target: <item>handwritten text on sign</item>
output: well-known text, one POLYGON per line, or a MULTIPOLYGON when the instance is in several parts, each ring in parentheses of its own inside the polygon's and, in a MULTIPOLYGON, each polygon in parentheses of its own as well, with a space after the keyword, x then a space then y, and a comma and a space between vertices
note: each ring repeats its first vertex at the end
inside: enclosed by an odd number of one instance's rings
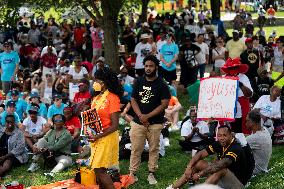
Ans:
POLYGON ((198 107, 197 118, 205 120, 211 118, 218 120, 229 121, 234 120, 236 104, 238 80, 234 78, 227 78, 215 77, 213 78, 206 78, 201 80, 200 87, 198 107))
POLYGON ((97 135, 97 134, 102 132, 102 126, 99 115, 98 114, 96 110, 97 109, 89 109, 89 110, 82 112, 81 113, 82 122, 81 135, 82 136, 88 135, 88 133, 92 134, 93 135, 97 135))

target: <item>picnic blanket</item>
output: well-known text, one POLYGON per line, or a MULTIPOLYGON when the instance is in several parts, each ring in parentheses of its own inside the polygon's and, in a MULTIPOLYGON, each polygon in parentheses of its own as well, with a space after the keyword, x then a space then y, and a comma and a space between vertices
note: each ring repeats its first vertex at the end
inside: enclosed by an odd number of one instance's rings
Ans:
MULTIPOLYGON (((99 189, 99 187, 98 185, 86 186, 83 185, 74 181, 74 179, 67 179, 69 180, 58 181, 58 182, 40 186, 32 186, 25 189, 60 189, 64 188, 71 189, 99 189)), ((134 177, 132 177, 128 175, 124 175, 120 176, 120 182, 115 182, 114 184, 116 189, 129 188, 127 187, 135 182, 133 178, 134 177)))

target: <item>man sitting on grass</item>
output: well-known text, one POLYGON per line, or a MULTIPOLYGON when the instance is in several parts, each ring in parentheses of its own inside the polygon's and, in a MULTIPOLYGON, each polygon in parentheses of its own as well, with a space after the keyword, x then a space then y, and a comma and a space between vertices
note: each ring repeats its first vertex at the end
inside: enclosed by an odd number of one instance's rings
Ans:
POLYGON ((272 152, 272 141, 269 133, 267 129, 261 126, 261 115, 259 111, 255 109, 250 112, 249 113, 246 119, 246 127, 253 133, 247 137, 247 141, 251 148, 254 156, 255 162, 255 167, 253 173, 255 175, 261 173, 267 173, 268 171, 268 166, 269 162, 272 152))
POLYGON ((171 187, 175 189, 182 187, 186 182, 191 181, 196 182, 202 177, 207 177, 205 183, 218 185, 224 188, 230 188, 239 189, 243 188, 251 177, 254 166, 253 155, 246 151, 242 147, 236 140, 233 135, 229 126, 224 125, 219 127, 217 134, 217 141, 210 145, 205 149, 199 152, 192 158, 187 167, 183 176, 171 187), (209 163, 203 159, 208 156, 216 153, 219 160, 209 163))

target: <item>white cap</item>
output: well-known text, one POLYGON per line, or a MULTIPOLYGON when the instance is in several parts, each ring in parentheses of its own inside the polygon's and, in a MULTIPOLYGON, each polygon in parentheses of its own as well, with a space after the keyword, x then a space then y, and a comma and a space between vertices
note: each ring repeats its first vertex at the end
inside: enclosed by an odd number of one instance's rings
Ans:
POLYGON ((151 37, 146 33, 145 33, 141 35, 140 39, 147 39, 151 37))
POLYGON ((145 21, 142 25, 142 26, 147 27, 149 27, 149 24, 146 22, 145 21))

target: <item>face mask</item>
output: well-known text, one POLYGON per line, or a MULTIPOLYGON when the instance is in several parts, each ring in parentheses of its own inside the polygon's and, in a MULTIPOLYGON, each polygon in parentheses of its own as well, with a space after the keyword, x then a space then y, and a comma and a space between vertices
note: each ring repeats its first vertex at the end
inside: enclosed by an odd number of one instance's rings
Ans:
POLYGON ((100 92, 102 89, 102 85, 100 83, 96 82, 94 82, 93 87, 94 91, 96 92, 100 92))

